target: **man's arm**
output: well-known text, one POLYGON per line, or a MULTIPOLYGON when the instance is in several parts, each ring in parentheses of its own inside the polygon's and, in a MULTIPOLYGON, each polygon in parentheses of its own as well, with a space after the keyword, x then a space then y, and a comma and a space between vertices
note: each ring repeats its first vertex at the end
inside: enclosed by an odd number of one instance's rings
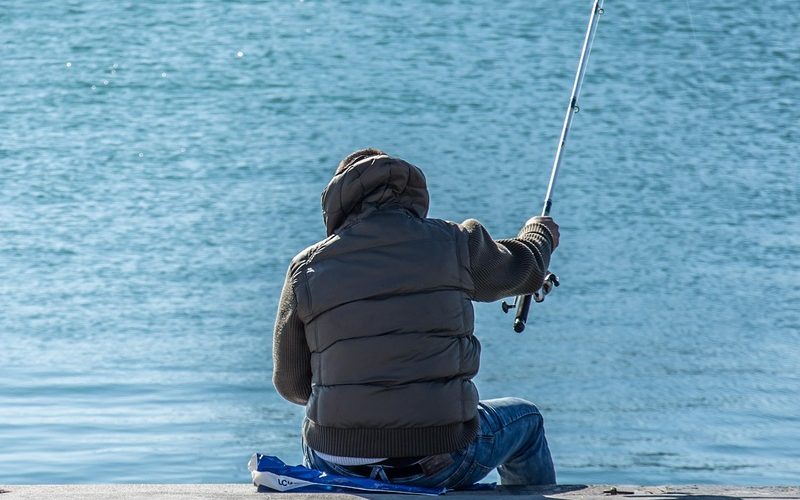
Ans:
POLYGON ((304 326, 298 316, 297 303, 292 281, 291 269, 287 276, 282 292, 274 329, 273 344, 273 360, 274 364, 273 383, 279 394, 290 402, 302 405, 307 403, 311 393, 311 380, 310 353, 305 336, 304 326))
POLYGON ((473 300, 487 302, 518 295, 531 294, 542 286, 549 263, 551 254, 558 242, 558 227, 553 221, 534 217, 525 225, 516 238, 493 240, 486 229, 476 220, 470 219, 461 224, 469 235, 469 251, 472 277, 475 285, 473 300))

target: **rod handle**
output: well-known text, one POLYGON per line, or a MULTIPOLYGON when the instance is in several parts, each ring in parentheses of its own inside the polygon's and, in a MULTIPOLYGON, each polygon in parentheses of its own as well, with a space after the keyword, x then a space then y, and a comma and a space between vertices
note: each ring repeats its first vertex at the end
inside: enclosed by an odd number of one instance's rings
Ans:
POLYGON ((515 318, 513 327, 515 332, 520 333, 525 330, 527 320, 532 299, 532 295, 526 295, 522 296, 518 296, 515 318))

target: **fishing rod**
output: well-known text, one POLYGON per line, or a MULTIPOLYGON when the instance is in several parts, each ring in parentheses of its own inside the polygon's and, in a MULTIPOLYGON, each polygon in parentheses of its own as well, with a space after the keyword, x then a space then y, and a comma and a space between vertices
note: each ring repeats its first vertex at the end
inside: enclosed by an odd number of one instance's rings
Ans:
MULTIPOLYGON (((594 0, 591 15, 586 33, 578 67, 558 145, 541 216, 549 216, 553 203, 552 198, 558 174, 562 161, 565 144, 575 114, 579 112, 578 101, 588 61, 600 15, 603 14, 603 0, 594 0)), ((542 302, 550 291, 560 284, 557 276, 548 270, 542 287, 531 295, 517 296, 512 306, 502 301, 502 309, 506 314, 511 308, 516 308, 514 327, 515 332, 524 332, 532 299, 537 302, 542 302)))

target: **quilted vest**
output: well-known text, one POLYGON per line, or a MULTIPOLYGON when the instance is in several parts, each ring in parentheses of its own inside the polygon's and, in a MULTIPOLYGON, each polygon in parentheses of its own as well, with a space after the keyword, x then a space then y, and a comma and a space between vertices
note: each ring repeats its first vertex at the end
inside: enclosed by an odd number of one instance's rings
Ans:
POLYGON ((471 379, 479 372, 480 343, 473 335, 474 317, 470 297, 475 289, 469 271, 468 236, 458 224, 426 218, 428 202, 424 176, 416 167, 398 159, 378 155, 362 161, 336 176, 323 194, 323 208, 330 237, 297 256, 292 265, 299 315, 304 325, 311 356, 312 394, 306 407, 305 442, 315 450, 332 455, 362 457, 398 457, 431 455, 462 449, 474 440, 478 427, 477 411, 478 393, 471 379))

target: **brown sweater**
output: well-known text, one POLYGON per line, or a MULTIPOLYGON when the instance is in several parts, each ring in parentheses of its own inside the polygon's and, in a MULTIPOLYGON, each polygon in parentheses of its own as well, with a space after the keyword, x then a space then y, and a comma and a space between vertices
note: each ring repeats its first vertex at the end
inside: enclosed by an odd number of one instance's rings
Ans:
MULTIPOLYGON (((475 286, 474 295, 470 298, 475 301, 488 302, 517 295, 531 293, 541 286, 550 261, 552 235, 543 224, 530 224, 525 226, 516 238, 493 240, 487 231, 477 220, 470 219, 461 224, 469 236, 470 270, 475 286)), ((311 378, 310 352, 306 339, 304 326, 298 317, 297 300, 289 275, 281 296, 274 330, 273 345, 273 359, 274 363, 273 382, 279 394, 289 401, 301 405, 306 405, 311 394, 311 378)))

